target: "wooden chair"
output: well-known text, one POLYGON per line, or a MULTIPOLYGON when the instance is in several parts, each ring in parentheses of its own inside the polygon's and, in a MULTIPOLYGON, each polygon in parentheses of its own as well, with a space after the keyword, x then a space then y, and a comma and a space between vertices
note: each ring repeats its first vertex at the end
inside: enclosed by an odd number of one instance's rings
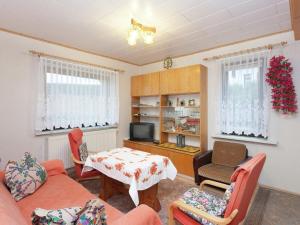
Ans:
POLYGON ((79 148, 82 143, 83 132, 78 128, 76 128, 72 130, 68 135, 71 151, 71 156, 73 161, 75 165, 75 170, 76 178, 74 178, 78 181, 89 180, 96 179, 100 179, 100 172, 99 172, 95 170, 90 171, 83 174, 81 174, 83 168, 84 162, 80 161, 79 148))
MULTIPOLYGON (((266 154, 259 154, 254 157, 235 170, 235 171, 231 178, 231 182, 236 182, 232 193, 227 205, 225 212, 224 217, 217 217, 183 202, 182 200, 178 200, 172 203, 169 209, 169 225, 175 225, 174 219, 175 219, 184 225, 199 225, 200 223, 191 217, 181 210, 182 209, 186 211, 191 212, 201 218, 205 219, 214 224, 223 225, 237 225, 245 218, 251 199, 256 187, 260 173, 261 173, 266 158, 266 154)), ((208 184, 219 188, 226 189, 228 185, 221 183, 209 180, 205 180, 200 184, 200 189, 203 189, 204 184, 208 184)))

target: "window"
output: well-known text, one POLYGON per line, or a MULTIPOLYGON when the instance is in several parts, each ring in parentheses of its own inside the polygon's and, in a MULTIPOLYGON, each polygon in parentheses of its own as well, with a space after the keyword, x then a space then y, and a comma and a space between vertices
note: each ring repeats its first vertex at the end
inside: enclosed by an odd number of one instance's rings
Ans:
POLYGON ((221 102, 220 119, 221 117, 220 126, 220 133, 225 134, 238 135, 256 137, 267 138, 268 118, 267 120, 268 110, 268 101, 266 97, 266 88, 264 76, 266 68, 267 59, 266 55, 260 54, 256 55, 251 55, 232 58, 227 59, 221 62, 222 72, 222 83, 221 102))
POLYGON ((37 131, 45 131, 71 128, 78 127, 91 127, 98 126, 117 125, 118 121, 118 73, 113 71, 106 70, 96 67, 94 67, 41 57, 40 62, 38 108, 36 128, 37 131))

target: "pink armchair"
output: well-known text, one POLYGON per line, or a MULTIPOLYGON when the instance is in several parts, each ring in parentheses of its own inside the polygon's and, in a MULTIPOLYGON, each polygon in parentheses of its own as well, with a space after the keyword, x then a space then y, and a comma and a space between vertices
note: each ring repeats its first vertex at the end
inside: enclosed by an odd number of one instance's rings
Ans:
MULTIPOLYGON (((215 224, 224 225, 230 224, 231 225, 237 225, 245 218, 250 202, 258 181, 261 172, 266 159, 266 154, 258 154, 235 170, 231 178, 231 182, 236 182, 232 193, 226 208, 224 217, 217 217, 199 209, 193 207, 187 204, 180 200, 178 200, 172 203, 169 210, 169 225, 174 225, 174 219, 178 220, 181 224, 186 225, 199 225, 199 222, 193 219, 180 209, 191 212, 194 214, 215 224)), ((203 185, 206 184, 212 185, 221 188, 226 189, 228 185, 221 183, 213 181, 206 180, 201 183, 200 188, 203 188, 203 185)))
POLYGON ((68 135, 71 151, 71 156, 73 161, 75 165, 75 173, 77 177, 76 180, 78 181, 95 179, 99 179, 101 174, 97 171, 95 170, 89 171, 91 172, 86 172, 83 174, 81 174, 83 168, 84 162, 80 161, 79 151, 79 147, 82 143, 83 132, 78 128, 76 128, 72 130, 68 135))

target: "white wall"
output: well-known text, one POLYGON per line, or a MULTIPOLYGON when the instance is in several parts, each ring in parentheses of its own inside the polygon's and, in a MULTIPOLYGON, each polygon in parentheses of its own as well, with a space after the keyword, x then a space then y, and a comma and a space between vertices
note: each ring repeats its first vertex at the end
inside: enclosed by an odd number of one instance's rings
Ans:
POLYGON ((35 58, 27 51, 34 50, 44 52, 60 56, 121 69, 125 70, 125 73, 120 74, 120 121, 118 139, 118 144, 121 145, 123 138, 128 136, 128 124, 130 120, 130 75, 136 73, 137 67, 132 65, 102 57, 97 56, 51 44, 27 38, 4 32, 0 32, 0 128, 0 156, 1 160, 0 165, 1 169, 9 159, 17 159, 21 157, 25 151, 32 152, 40 160, 45 160, 46 150, 46 136, 35 137, 34 132, 35 102, 36 94, 36 78, 37 74, 34 70, 34 64, 35 58))
MULTIPOLYGON (((249 150, 251 156, 259 152, 265 152, 267 155, 267 160, 259 183, 266 185, 300 194, 300 118, 300 108, 299 114, 292 116, 286 116, 276 113, 272 110, 270 117, 270 138, 279 141, 277 146, 249 143, 245 143, 249 150)), ((294 40, 292 31, 268 37, 250 41, 217 49, 179 58, 173 59, 174 67, 180 67, 195 64, 202 64, 208 66, 208 125, 209 147, 211 148, 214 141, 212 137, 216 132, 215 124, 217 95, 215 89, 218 88, 218 67, 216 62, 207 62, 202 60, 203 58, 248 48, 257 47, 263 45, 284 41, 288 41, 289 45, 283 49, 283 54, 290 59, 294 68, 294 82, 298 96, 298 106, 300 107, 300 41, 296 42, 294 40)), ((162 70, 162 62, 142 66, 139 73, 144 73, 162 70)))

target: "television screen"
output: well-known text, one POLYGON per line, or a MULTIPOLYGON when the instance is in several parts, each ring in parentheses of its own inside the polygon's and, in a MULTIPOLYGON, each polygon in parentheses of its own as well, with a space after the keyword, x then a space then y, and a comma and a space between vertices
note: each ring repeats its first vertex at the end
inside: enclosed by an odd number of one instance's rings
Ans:
POLYGON ((131 123, 130 126, 130 140, 143 141, 153 141, 154 139, 154 125, 153 123, 139 122, 137 123, 131 123))

